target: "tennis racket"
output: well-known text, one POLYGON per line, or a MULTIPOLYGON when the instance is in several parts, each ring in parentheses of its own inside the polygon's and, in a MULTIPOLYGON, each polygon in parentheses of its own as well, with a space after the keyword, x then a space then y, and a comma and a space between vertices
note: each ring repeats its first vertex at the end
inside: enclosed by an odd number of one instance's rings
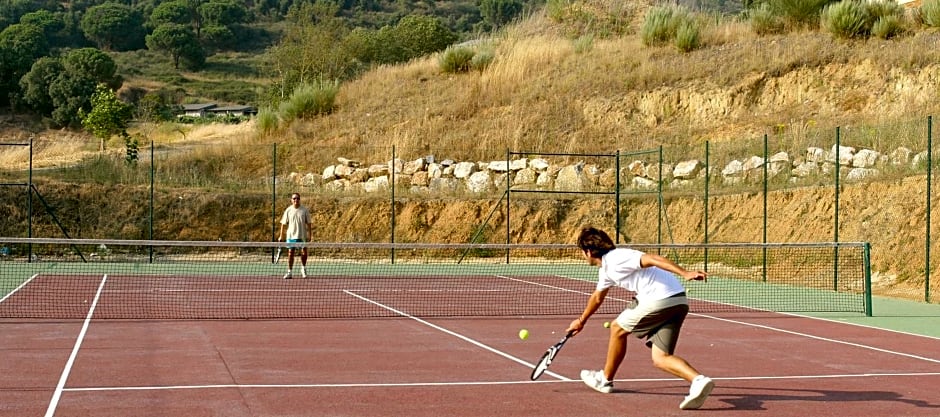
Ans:
POLYGON ((278 247, 274 255, 273 263, 276 264, 278 263, 281 253, 282 249, 281 247, 278 247))
POLYGON ((536 380, 545 372, 562 347, 573 334, 573 332, 568 332, 561 340, 549 348, 548 348, 534 368, 531 375, 531 380, 536 380))

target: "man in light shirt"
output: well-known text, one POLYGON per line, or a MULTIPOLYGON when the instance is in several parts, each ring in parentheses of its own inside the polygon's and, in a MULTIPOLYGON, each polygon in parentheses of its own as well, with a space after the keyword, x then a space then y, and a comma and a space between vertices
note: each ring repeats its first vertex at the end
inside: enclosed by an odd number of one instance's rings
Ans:
POLYGON ((306 267, 308 252, 304 243, 307 242, 312 234, 312 219, 309 210, 300 204, 300 195, 294 192, 291 196, 291 204, 284 212, 280 221, 281 225, 278 241, 283 241, 287 242, 288 252, 288 263, 287 272, 283 278, 288 279, 292 279, 292 271, 294 263, 295 253, 299 248, 301 264, 301 277, 307 278, 306 267))
POLYGON ((578 238, 578 245, 590 265, 599 267, 597 286, 581 315, 569 325, 568 330, 577 334, 601 305, 611 287, 618 286, 636 293, 636 305, 626 308, 611 324, 608 351, 604 369, 599 371, 583 370, 581 374, 582 380, 592 388, 603 393, 610 393, 613 387, 613 379, 626 353, 627 338, 632 332, 636 337, 647 339, 646 344, 651 350, 652 361, 657 368, 690 382, 690 392, 679 405, 680 409, 699 409, 714 387, 713 381, 700 373, 685 360, 674 353, 681 328, 689 309, 684 287, 675 274, 687 280, 707 280, 707 273, 700 271, 689 271, 661 256, 626 248, 617 248, 607 233, 594 227, 583 228, 578 238))

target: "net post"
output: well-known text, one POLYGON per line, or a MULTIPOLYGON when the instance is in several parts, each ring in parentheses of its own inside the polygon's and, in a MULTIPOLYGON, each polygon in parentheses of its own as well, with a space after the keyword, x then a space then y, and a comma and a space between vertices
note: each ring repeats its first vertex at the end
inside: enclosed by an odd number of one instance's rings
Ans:
POLYGON ((864 293, 865 315, 870 318, 873 314, 872 301, 871 278, 870 253, 871 247, 870 242, 865 242, 863 250, 864 285, 864 293))

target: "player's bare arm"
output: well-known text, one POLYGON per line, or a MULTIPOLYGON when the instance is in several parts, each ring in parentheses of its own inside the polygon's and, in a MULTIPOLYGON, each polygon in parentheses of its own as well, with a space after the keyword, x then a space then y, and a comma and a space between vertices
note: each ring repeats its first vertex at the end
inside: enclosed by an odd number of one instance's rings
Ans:
POLYGON ((655 266, 659 268, 670 272, 680 276, 687 280, 707 280, 707 273, 703 271, 690 271, 685 269, 666 258, 659 255, 646 253, 641 256, 640 263, 641 267, 646 267, 655 266))

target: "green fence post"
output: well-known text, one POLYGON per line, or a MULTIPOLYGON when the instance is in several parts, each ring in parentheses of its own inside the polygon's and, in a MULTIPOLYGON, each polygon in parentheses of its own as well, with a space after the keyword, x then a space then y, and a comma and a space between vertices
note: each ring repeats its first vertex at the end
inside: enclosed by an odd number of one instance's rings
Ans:
POLYGON ((871 280, 870 252, 871 248, 870 241, 864 244, 863 259, 864 268, 865 302, 865 315, 869 317, 873 315, 872 301, 871 280))
MULTIPOLYGON (((763 139, 763 214, 762 241, 765 245, 767 243, 767 231, 768 227, 767 223, 768 215, 768 158, 768 136, 765 132, 763 139)), ((767 248, 765 246, 762 251, 762 281, 767 282, 767 248)))
MULTIPOLYGON (((710 169, 710 142, 706 140, 705 143, 705 172, 704 195, 704 242, 707 246, 709 242, 709 190, 711 170, 710 169)), ((708 272, 708 247, 706 246, 704 252, 704 270, 708 272)))
MULTIPOLYGON (((834 222, 834 242, 839 243, 839 203, 840 181, 840 169, 841 165, 840 148, 841 148, 840 127, 836 127, 835 154, 835 175, 834 222)), ((838 292, 838 268, 839 248, 837 244, 834 248, 834 261, 833 290, 838 292)))
POLYGON ((931 221, 931 205, 932 189, 931 185, 932 169, 932 116, 928 116, 927 123, 927 187, 926 210, 925 260, 925 302, 930 303, 930 255, 931 249, 930 245, 931 241, 930 237, 931 221))

